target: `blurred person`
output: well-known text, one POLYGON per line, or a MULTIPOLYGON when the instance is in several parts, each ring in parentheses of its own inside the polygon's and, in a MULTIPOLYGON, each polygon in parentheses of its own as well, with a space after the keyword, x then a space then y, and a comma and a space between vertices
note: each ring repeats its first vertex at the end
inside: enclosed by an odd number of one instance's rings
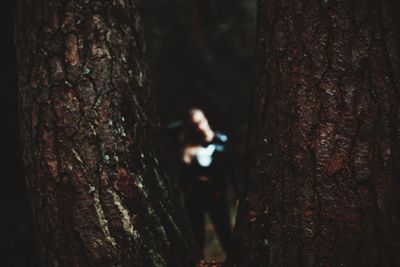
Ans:
POLYGON ((228 139, 226 135, 212 130, 207 119, 202 110, 193 107, 188 113, 187 118, 182 127, 180 138, 182 145, 181 161, 182 165, 182 172, 180 176, 180 182, 183 192, 186 209, 196 241, 201 250, 204 251, 205 239, 205 215, 208 214, 213 224, 223 250, 227 253, 231 242, 232 228, 230 221, 230 211, 227 196, 227 189, 231 181, 235 196, 237 193, 237 184, 235 180, 226 147, 228 139))

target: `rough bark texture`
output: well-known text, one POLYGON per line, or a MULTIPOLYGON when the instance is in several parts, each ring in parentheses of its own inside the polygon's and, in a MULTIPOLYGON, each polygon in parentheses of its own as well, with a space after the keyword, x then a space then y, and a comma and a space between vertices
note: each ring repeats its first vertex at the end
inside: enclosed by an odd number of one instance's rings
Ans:
POLYGON ((247 192, 239 209, 234 258, 238 266, 400 266, 400 238, 399 139, 400 134, 399 61, 398 41, 394 33, 395 3, 390 0, 372 0, 274 1, 260 0, 258 14, 257 67, 257 84, 249 143, 250 169, 247 192))
POLYGON ((158 123, 155 119, 149 92, 149 82, 144 61, 144 47, 141 22, 137 12, 137 0, 19 0, 17 7, 17 49, 19 100, 22 142, 27 183, 31 196, 36 233, 43 266, 194 266, 194 250, 189 240, 181 207, 175 207, 168 181, 161 172, 154 145, 158 123))

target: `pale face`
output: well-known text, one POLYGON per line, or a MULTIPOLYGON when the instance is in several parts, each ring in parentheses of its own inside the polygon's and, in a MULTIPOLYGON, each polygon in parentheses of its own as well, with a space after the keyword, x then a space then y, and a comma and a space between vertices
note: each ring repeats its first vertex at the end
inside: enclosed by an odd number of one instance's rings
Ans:
POLYGON ((201 110, 196 110, 192 113, 191 117, 191 121, 194 127, 197 132, 201 133, 202 137, 203 135, 205 139, 205 141, 211 141, 214 137, 214 133, 211 128, 207 119, 204 114, 201 110))
POLYGON ((198 110, 193 113, 191 118, 192 120, 192 122, 196 129, 201 132, 206 133, 211 130, 207 119, 202 111, 198 110))

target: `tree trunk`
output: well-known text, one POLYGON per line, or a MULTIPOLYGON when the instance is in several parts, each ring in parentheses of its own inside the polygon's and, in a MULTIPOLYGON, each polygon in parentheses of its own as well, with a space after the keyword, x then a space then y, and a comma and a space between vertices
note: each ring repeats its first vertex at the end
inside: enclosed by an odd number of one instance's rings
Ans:
POLYGON ((400 266, 400 203, 399 176, 400 112, 399 45, 393 22, 395 6, 394 0, 364 1, 325 0, 321 1, 274 1, 260 0, 258 14, 257 69, 257 86, 254 98, 253 120, 250 127, 249 152, 249 175, 246 192, 240 205, 235 240, 235 254, 236 266, 400 266))
POLYGON ((31 196, 36 233, 43 266, 192 266, 197 255, 190 240, 182 207, 174 205, 176 194, 171 192, 169 182, 158 163, 155 147, 157 122, 151 102, 148 75, 144 61, 144 42, 136 0, 115 0, 111 1, 89 0, 78 1, 74 0, 19 0, 17 6, 17 50, 20 124, 27 183, 31 196))

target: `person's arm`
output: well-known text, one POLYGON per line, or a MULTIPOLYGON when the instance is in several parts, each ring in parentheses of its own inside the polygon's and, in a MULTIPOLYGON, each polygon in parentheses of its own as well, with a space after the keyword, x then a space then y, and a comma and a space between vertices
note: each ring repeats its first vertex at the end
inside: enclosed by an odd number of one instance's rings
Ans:
POLYGON ((223 154, 223 169, 228 183, 232 186, 234 197, 236 199, 238 198, 240 190, 240 183, 238 175, 236 174, 234 160, 233 161, 232 151, 230 147, 228 138, 225 134, 217 133, 217 138, 218 140, 217 145, 222 147, 220 148, 219 148, 223 154))

